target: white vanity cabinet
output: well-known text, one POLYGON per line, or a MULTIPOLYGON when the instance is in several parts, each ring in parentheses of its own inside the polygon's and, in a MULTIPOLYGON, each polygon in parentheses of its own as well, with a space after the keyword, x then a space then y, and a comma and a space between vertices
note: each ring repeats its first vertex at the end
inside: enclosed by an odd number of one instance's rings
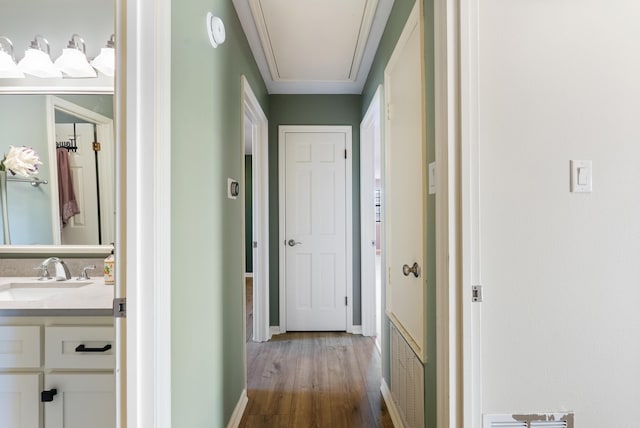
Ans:
POLYGON ((101 317, 0 317, 0 401, 1 426, 16 428, 111 428, 115 427, 115 337, 112 318, 101 317))

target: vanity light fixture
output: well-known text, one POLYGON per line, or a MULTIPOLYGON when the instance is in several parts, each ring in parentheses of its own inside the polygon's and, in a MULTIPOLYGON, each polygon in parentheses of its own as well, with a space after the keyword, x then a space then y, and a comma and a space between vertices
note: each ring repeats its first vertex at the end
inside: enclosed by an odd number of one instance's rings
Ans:
POLYGON ((84 39, 77 34, 73 34, 67 46, 63 51, 62 55, 55 61, 54 66, 66 76, 77 78, 88 78, 97 76, 95 71, 89 63, 86 57, 86 49, 84 39))
POLYGON ((38 77, 45 78, 57 78, 62 77, 62 73, 54 67, 50 57, 50 50, 48 41, 42 35, 36 35, 29 48, 25 51, 25 55, 18 64, 18 69, 24 73, 38 77), (42 42, 46 48, 46 52, 43 46, 40 42, 42 42))
POLYGON ((107 43, 106 47, 101 48, 101 53, 90 63, 93 67, 103 74, 112 78, 115 74, 115 36, 113 33, 111 37, 107 43))
POLYGON ((4 36, 0 36, 0 78, 25 78, 24 74, 18 68, 15 62, 13 46, 11 40, 4 36))

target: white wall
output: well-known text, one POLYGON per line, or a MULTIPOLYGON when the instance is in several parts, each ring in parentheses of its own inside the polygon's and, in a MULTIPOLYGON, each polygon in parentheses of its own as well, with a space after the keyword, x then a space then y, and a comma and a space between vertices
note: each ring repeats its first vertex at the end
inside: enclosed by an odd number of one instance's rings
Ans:
POLYGON ((637 427, 640 413, 640 181, 640 2, 636 0, 481 0, 480 5, 479 71, 480 79, 480 195, 482 279, 485 294, 482 306, 482 408, 485 413, 533 412, 575 410, 578 428, 637 427), (574 194, 569 192, 569 159, 593 160, 593 194, 574 194))

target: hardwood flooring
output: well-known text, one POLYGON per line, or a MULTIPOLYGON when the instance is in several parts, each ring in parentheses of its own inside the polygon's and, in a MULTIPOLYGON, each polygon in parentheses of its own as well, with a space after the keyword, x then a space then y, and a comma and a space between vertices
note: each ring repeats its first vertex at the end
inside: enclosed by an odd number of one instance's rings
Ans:
POLYGON ((381 365, 379 355, 372 338, 343 333, 311 332, 300 333, 296 332, 275 336, 271 341, 263 343, 247 342, 248 404, 240 424, 242 428, 270 427, 283 428, 345 428, 394 427, 380 392, 381 365))
POLYGON ((253 277, 246 277, 245 283, 246 285, 246 302, 245 300, 246 308, 246 341, 248 342, 252 340, 253 336, 253 277))

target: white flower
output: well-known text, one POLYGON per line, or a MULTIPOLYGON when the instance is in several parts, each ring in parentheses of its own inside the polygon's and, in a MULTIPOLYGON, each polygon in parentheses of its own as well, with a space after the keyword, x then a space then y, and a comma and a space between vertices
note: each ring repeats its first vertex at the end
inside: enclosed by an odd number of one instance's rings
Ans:
POLYGON ((24 146, 18 147, 10 146, 9 153, 5 157, 0 166, 0 170, 9 170, 12 174, 16 174, 26 178, 28 178, 33 175, 37 174, 38 166, 42 164, 37 153, 32 149, 24 146))

